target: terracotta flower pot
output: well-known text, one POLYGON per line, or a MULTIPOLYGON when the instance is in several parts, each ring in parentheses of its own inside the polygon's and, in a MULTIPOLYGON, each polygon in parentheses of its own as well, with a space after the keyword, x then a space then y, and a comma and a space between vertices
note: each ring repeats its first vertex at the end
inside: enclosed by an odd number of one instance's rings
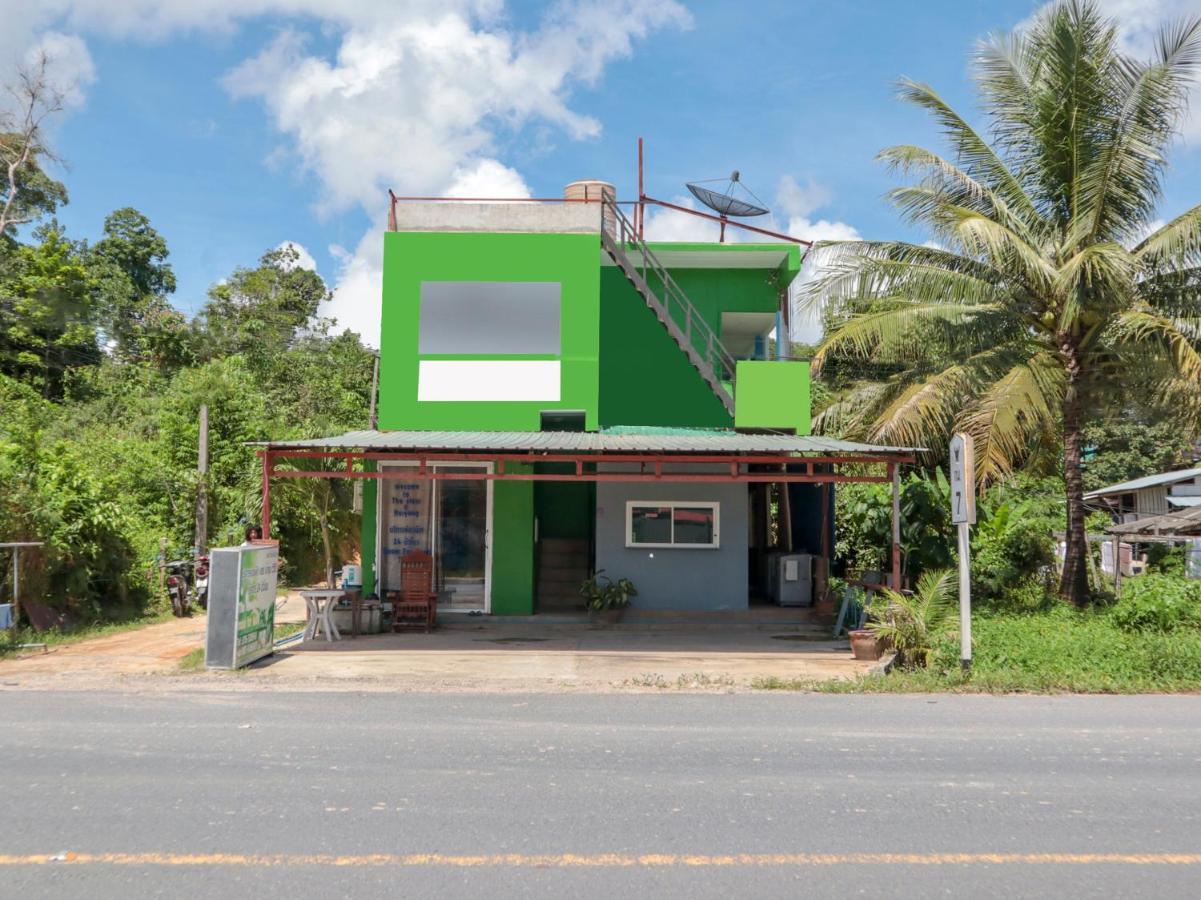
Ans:
POLYGON ((613 625, 619 623, 625 613, 625 607, 615 607, 617 608, 595 609, 590 609, 588 612, 589 619, 592 623, 600 625, 613 625))
POLYGON ((855 659, 872 661, 879 660, 882 655, 882 648, 880 642, 872 632, 865 629, 851 631, 849 634, 852 651, 855 659))

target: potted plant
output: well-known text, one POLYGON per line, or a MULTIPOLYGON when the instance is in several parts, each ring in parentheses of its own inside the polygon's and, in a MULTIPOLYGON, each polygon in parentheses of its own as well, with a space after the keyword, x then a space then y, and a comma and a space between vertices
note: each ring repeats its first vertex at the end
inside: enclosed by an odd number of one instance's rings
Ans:
MULTIPOLYGON (((913 593, 903 593, 888 589, 882 590, 869 607, 870 620, 864 629, 874 638, 878 647, 893 647, 897 652, 897 663, 904 668, 925 668, 933 655, 933 646, 942 635, 951 629, 954 621, 957 578, 953 570, 945 569, 926 572, 918 579, 913 593)), ((855 645, 852 631, 852 650, 855 645)))
POLYGON ((601 624, 615 624, 620 620, 625 610, 630 604, 630 598, 638 594, 630 579, 622 578, 615 581, 603 574, 603 570, 599 570, 580 585, 579 594, 583 598, 591 621, 601 624))
POLYGON ((827 581, 826 588, 817 600, 814 607, 815 614, 822 617, 833 617, 837 612, 846 588, 846 583, 836 576, 830 576, 827 581))
POLYGON ((847 633, 851 640, 851 652, 856 659, 878 660, 884 654, 884 648, 880 646, 880 642, 869 628, 858 628, 847 633))

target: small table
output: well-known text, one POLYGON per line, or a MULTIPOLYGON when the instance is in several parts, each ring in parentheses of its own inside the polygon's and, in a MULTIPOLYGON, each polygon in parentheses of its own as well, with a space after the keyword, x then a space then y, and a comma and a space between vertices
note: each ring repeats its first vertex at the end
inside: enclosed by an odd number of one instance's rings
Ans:
POLYGON ((329 589, 303 589, 298 591, 305 600, 308 614, 304 634, 304 640, 316 639, 320 631, 324 631, 326 641, 341 640, 341 635, 332 617, 332 612, 335 605, 345 592, 341 590, 329 589))

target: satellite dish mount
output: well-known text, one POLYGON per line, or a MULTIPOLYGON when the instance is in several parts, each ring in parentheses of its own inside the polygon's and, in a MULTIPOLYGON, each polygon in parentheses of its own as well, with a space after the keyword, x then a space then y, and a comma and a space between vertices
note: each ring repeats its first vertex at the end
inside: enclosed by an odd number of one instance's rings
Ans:
POLYGON ((720 178, 688 183, 686 187, 698 201, 718 213, 721 225, 719 241, 724 243, 726 224, 731 216, 738 218, 766 215, 769 211, 755 194, 741 182, 739 170, 734 170, 728 179, 720 178), (722 193, 703 186, 707 183, 727 181, 726 191, 722 193), (755 201, 753 203, 735 196, 735 189, 739 189, 755 201))

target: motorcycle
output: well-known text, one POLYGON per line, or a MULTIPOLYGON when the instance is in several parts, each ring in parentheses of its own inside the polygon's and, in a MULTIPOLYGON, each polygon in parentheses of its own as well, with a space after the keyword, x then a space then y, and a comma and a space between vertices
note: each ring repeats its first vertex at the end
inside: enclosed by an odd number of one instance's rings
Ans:
POLYGON ((177 617, 186 617, 189 613, 189 608, 191 588, 191 575, 194 564, 192 560, 168 561, 165 565, 167 572, 166 584, 168 595, 172 605, 173 614, 177 617))
POLYGON ((178 617, 184 617, 190 614, 191 606, 196 605, 207 610, 209 577, 209 556, 201 556, 195 559, 177 560, 166 563, 167 574, 166 584, 174 615, 178 617))
POLYGON ((209 577, 209 556, 200 556, 197 561, 195 567, 195 580, 193 594, 196 603, 203 609, 207 609, 209 577))

